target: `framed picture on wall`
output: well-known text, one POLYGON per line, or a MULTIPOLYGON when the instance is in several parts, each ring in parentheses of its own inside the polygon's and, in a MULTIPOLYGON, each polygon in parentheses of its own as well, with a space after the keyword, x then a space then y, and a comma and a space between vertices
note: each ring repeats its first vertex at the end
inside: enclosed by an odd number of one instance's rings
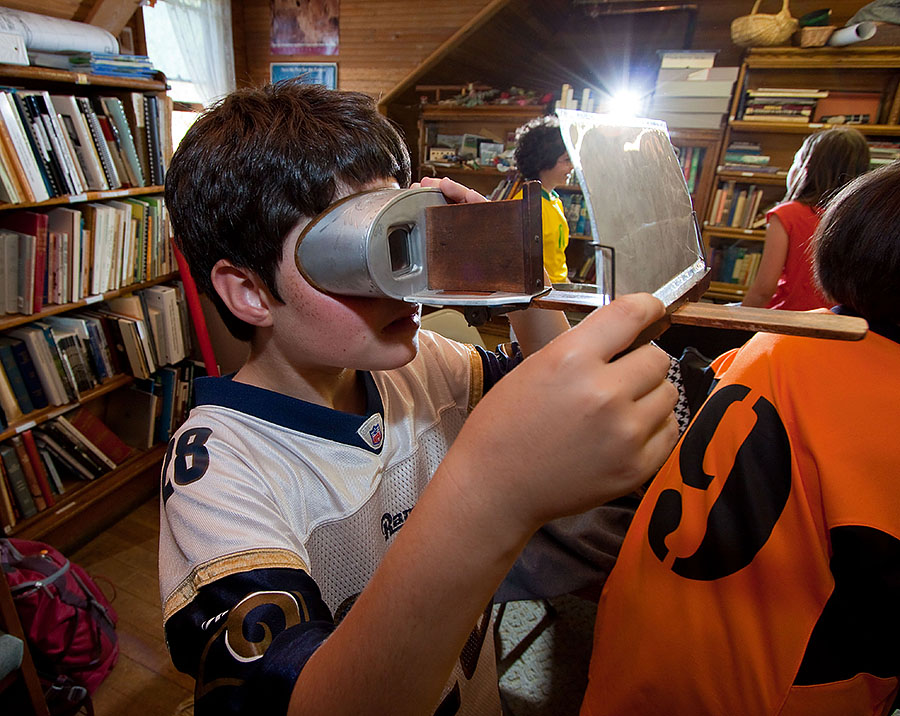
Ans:
POLYGON ((305 84, 320 84, 330 89, 337 89, 337 63, 329 63, 313 62, 299 63, 292 62, 288 63, 270 63, 270 76, 273 83, 282 80, 301 76, 305 84))

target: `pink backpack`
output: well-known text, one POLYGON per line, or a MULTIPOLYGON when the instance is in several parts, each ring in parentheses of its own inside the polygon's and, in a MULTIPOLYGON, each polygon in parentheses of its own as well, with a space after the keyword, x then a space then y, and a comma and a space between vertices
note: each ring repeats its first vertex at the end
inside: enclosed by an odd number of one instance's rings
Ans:
POLYGON ((36 668, 46 689, 51 712, 58 713, 87 698, 110 672, 117 659, 118 646, 115 628, 117 615, 104 594, 82 567, 69 561, 58 551, 47 544, 17 539, 0 539, 0 563, 8 581, 36 668))

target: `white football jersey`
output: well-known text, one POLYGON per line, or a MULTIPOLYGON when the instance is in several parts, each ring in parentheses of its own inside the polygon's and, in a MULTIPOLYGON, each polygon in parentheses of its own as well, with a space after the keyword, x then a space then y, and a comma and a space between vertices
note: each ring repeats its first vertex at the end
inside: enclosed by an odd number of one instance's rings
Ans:
MULTIPOLYGON (((196 390, 197 405, 170 443, 163 470, 159 568, 164 621, 193 601, 199 589, 225 576, 262 568, 285 568, 306 571, 316 583, 331 613, 339 620, 369 580, 483 391, 482 359, 473 348, 422 330, 419 353, 411 363, 396 370, 363 374, 369 396, 365 416, 343 413, 224 378, 199 379, 196 390)), ((459 714, 498 714, 500 710, 490 619, 484 618, 470 639, 444 692, 460 702, 459 714)))

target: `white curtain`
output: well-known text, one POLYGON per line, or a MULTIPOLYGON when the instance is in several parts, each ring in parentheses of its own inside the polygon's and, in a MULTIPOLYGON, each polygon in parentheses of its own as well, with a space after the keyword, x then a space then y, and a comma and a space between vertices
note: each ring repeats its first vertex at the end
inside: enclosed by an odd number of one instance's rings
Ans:
POLYGON ((157 0, 155 7, 144 14, 149 55, 157 68, 164 72, 169 79, 193 83, 203 105, 207 106, 235 89, 235 79, 231 16, 231 0, 157 0))

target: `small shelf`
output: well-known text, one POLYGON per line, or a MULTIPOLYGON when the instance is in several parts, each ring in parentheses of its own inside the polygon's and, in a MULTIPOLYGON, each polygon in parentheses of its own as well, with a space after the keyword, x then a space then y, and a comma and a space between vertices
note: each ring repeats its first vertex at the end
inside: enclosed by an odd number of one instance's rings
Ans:
POLYGON ((179 274, 175 271, 144 282, 133 284, 117 289, 85 298, 75 302, 48 306, 38 313, 28 314, 6 314, 0 321, 0 331, 4 331, 17 326, 39 320, 45 317, 58 314, 104 301, 144 288, 178 278, 179 274))
POLYGON ((745 183, 752 183, 765 185, 784 186, 786 181, 787 171, 776 174, 753 172, 721 171, 715 176, 720 180, 730 180, 745 183))
MULTIPOLYGON (((131 78, 116 76, 96 75, 43 67, 0 64, 0 77, 26 80, 30 82, 38 81, 79 85, 111 87, 118 89, 128 89, 163 92, 168 88, 165 79, 155 79, 131 78)), ((156 73, 159 78, 164 76, 160 73, 156 73)))
POLYGON ((163 186, 150 186, 148 187, 126 188, 102 191, 91 191, 76 195, 68 195, 56 197, 39 202, 26 202, 14 204, 4 203, 0 204, 0 211, 7 211, 20 209, 89 202, 116 198, 126 196, 136 196, 148 194, 161 193, 165 190, 163 186))
POLYGON ((92 506, 141 474, 161 462, 167 447, 164 443, 144 451, 140 451, 109 472, 91 481, 69 483, 66 492, 58 498, 53 506, 40 512, 36 515, 17 523, 12 529, 11 536, 34 540, 39 540, 51 531, 57 529, 64 523, 72 521, 92 506))
POLYGON ((731 238, 744 240, 765 241, 765 230, 750 229, 710 225, 705 225, 702 230, 708 235, 725 238, 731 238))
POLYGON ((704 297, 716 299, 734 301, 741 301, 746 294, 748 286, 723 282, 711 281, 709 289, 704 293, 704 297))
POLYGON ((33 411, 14 421, 0 433, 0 442, 58 416, 76 407, 87 403, 99 397, 131 383, 133 379, 132 375, 120 374, 109 378, 98 386, 81 394, 77 401, 58 406, 50 406, 33 411))
POLYGON ((427 121, 439 121, 444 122, 480 120, 507 122, 517 119, 527 120, 545 114, 545 105, 530 105, 526 106, 512 105, 484 105, 472 107, 465 107, 454 105, 422 105, 421 118, 427 121))
POLYGON ((840 127, 853 127, 865 135, 878 136, 894 136, 900 134, 900 125, 864 124, 854 124, 850 125, 844 124, 786 122, 763 122, 739 120, 735 119, 729 122, 732 131, 766 133, 791 134, 810 134, 819 130, 840 127))
POLYGON ((465 175, 494 176, 501 178, 508 174, 505 172, 501 172, 495 168, 482 168, 476 169, 465 166, 436 166, 428 164, 423 164, 420 168, 420 173, 424 176, 436 176, 444 174, 465 175), (425 174, 427 170, 432 170, 433 174, 425 174))

